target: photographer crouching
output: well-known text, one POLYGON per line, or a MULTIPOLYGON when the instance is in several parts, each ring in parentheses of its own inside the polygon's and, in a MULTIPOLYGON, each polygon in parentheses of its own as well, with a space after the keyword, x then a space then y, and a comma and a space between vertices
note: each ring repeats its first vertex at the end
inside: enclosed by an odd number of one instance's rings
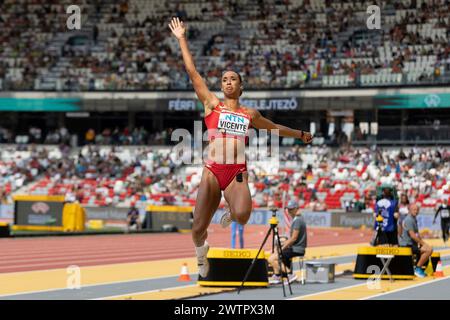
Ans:
MULTIPOLYGON (((300 212, 298 204, 294 201, 290 201, 286 208, 289 215, 293 218, 290 230, 290 236, 282 245, 282 266, 283 272, 288 273, 288 278, 290 283, 296 280, 297 276, 292 271, 292 267, 290 271, 287 266, 291 266, 291 258, 298 256, 304 256, 307 245, 307 230, 306 223, 300 212)), ((268 283, 277 284, 281 283, 281 271, 277 250, 268 259, 269 263, 272 265, 274 273, 268 283)))

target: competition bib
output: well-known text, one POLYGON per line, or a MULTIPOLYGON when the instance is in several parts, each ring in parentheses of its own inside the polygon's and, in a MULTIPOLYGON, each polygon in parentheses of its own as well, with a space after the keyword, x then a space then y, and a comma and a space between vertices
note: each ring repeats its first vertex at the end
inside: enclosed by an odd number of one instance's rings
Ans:
POLYGON ((441 215, 442 218, 449 218, 450 216, 450 211, 448 206, 442 206, 441 215))
POLYGON ((223 110, 220 114, 218 124, 218 128, 217 128, 219 132, 231 135, 235 135, 244 136, 247 134, 249 123, 250 122, 248 118, 240 115, 223 110))

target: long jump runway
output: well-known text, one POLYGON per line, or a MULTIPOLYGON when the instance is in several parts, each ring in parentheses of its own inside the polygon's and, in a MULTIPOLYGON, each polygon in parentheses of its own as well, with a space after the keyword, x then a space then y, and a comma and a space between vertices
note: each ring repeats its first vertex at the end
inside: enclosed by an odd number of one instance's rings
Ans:
MULTIPOLYGON (((244 289, 239 296, 234 288, 216 288, 200 287, 196 285, 196 262, 189 234, 145 234, 102 236, 59 237, 0 239, 0 299, 126 299, 130 300, 147 299, 237 299, 244 300, 307 299, 450 299, 450 249, 443 247, 442 240, 428 240, 441 253, 445 277, 388 282, 382 280, 379 288, 369 288, 366 281, 354 279, 342 272, 353 269, 357 247, 367 245, 373 231, 365 231, 345 229, 319 229, 309 228, 308 233, 309 246, 306 258, 336 263, 337 276, 334 283, 326 284, 292 284, 293 295, 283 297, 281 285, 258 289, 244 289), (187 264, 192 282, 178 282, 178 276, 183 263, 187 264), (68 285, 73 285, 73 272, 78 267, 79 273, 80 288, 68 289, 68 285)), ((250 248, 258 248, 267 230, 266 226, 247 226, 245 234, 245 247, 250 248)), ((214 224, 209 230, 209 241, 212 247, 229 247, 230 233, 214 224)))

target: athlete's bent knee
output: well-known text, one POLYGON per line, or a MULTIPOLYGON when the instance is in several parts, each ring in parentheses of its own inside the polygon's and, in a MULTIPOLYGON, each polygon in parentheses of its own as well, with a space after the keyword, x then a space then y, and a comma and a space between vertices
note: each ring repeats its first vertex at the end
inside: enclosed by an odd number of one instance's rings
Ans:
POLYGON ((239 211, 235 212, 235 216, 236 222, 242 225, 245 225, 248 221, 250 217, 251 211, 252 210, 241 210, 243 211, 239 211))

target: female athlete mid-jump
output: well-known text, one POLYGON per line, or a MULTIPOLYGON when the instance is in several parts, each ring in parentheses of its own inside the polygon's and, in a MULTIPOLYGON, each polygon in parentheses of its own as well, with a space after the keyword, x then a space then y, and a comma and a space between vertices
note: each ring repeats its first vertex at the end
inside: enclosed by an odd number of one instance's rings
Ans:
POLYGON ((195 205, 192 235, 195 246, 200 276, 206 277, 210 267, 206 258, 209 247, 207 240, 207 228, 220 203, 222 190, 229 208, 221 218, 222 227, 227 227, 232 220, 244 225, 248 221, 252 208, 252 202, 248 184, 248 177, 245 159, 245 147, 250 126, 258 129, 277 130, 280 136, 299 138, 306 143, 310 143, 313 139, 310 133, 276 124, 262 116, 257 110, 241 106, 238 99, 242 93, 243 87, 241 76, 237 72, 227 71, 223 73, 221 83, 221 91, 225 94, 223 103, 208 88, 196 68, 185 37, 186 29, 184 23, 177 18, 173 18, 169 26, 173 34, 178 39, 186 70, 191 80, 197 96, 204 106, 204 119, 208 132, 208 156, 204 166, 195 205))

